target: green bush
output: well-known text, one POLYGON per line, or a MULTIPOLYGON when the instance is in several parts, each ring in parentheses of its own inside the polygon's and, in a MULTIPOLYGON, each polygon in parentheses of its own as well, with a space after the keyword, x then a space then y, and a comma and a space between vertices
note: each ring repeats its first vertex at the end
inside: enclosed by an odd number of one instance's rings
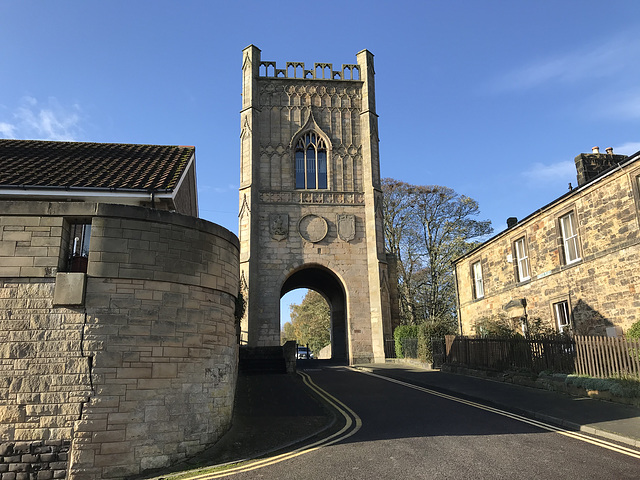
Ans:
POLYGON ((541 338, 556 337, 561 336, 555 328, 556 327, 549 322, 544 321, 539 317, 528 317, 529 338, 541 338))
POLYGON ((497 316, 487 317, 483 317, 476 321, 475 331, 477 336, 482 337, 507 337, 522 336, 517 332, 515 331, 511 322, 504 314, 498 314, 497 316))
POLYGON ((418 329, 418 357, 422 362, 429 363, 433 362, 432 338, 443 338, 447 335, 451 335, 456 333, 456 328, 455 323, 445 320, 437 320, 435 321, 421 324, 418 329))
POLYGON ((625 336, 629 338, 636 339, 640 339, 640 321, 636 321, 630 328, 626 333, 625 336))
POLYGON ((405 358, 407 352, 405 352, 404 339, 417 339, 418 335, 418 325, 399 325, 394 331, 394 335, 396 358, 405 358))

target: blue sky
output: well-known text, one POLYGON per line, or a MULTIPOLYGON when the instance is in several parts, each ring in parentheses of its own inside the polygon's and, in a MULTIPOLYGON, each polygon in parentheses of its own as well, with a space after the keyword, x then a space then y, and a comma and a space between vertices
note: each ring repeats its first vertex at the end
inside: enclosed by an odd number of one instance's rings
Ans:
POLYGON ((507 216, 522 218, 565 192, 575 180, 574 156, 597 146, 628 154, 640 150, 640 2, 575 0, 461 1, 325 1, 321 2, 257 1, 54 1, 3 0, 0 5, 0 138, 39 139, 196 146, 200 215, 237 233, 241 72, 241 50, 251 43, 261 48, 263 60, 274 60, 283 68, 286 61, 325 62, 334 64, 355 63, 355 53, 365 48, 375 55, 376 81, 382 175, 413 183, 446 185, 479 201, 482 219, 491 219, 496 232, 505 228, 507 216))

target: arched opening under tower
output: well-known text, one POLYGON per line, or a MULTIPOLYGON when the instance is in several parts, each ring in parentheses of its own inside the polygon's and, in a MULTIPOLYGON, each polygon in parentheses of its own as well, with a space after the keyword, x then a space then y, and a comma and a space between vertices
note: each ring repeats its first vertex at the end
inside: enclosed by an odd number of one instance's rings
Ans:
POLYGON ((329 304, 331 315, 331 358, 335 360, 346 360, 348 356, 347 345, 346 296, 342 283, 334 273, 324 267, 317 265, 307 265, 293 272, 285 281, 281 289, 280 297, 295 289, 304 288, 313 290, 321 294, 329 304))

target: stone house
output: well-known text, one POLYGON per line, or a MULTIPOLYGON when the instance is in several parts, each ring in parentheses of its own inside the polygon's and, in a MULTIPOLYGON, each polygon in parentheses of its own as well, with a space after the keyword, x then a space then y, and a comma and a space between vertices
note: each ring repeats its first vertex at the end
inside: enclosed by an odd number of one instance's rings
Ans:
POLYGON ((239 243, 237 237, 222 227, 198 218, 195 175, 195 149, 191 147, 0 140, 0 459, 0 478, 20 472, 41 478, 100 479, 125 478, 184 459, 215 443, 230 425, 235 389, 238 350, 234 312, 239 283, 239 243))
POLYGON ((640 235, 639 231, 640 209, 640 152, 630 156, 615 155, 611 148, 603 155, 595 146, 592 154, 579 154, 575 159, 578 184, 565 194, 519 221, 513 217, 508 220, 508 228, 463 256, 454 261, 461 335, 477 335, 476 322, 483 318, 510 318, 514 329, 523 331, 537 319, 558 331, 586 335, 619 335, 640 319, 640 298, 637 291, 640 280, 640 235))

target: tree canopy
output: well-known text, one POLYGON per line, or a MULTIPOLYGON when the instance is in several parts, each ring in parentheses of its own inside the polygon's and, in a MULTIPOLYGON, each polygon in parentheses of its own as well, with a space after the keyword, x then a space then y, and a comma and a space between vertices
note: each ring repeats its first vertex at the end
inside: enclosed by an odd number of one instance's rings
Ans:
POLYGON ((330 343, 330 311, 329 306, 324 298, 318 293, 310 289, 300 304, 295 304, 290 306, 290 315, 291 321, 284 324, 281 334, 283 341, 294 340, 303 345, 309 345, 310 350, 316 355, 324 347, 330 343))
POLYGON ((437 186, 418 186, 385 177, 383 181, 384 205, 384 222, 386 250, 396 256, 398 265, 398 283, 400 298, 401 321, 405 324, 417 324, 423 321, 456 321, 454 276, 451 262, 477 245, 479 240, 493 232, 489 220, 476 220, 480 210, 476 201, 447 187, 437 186))

